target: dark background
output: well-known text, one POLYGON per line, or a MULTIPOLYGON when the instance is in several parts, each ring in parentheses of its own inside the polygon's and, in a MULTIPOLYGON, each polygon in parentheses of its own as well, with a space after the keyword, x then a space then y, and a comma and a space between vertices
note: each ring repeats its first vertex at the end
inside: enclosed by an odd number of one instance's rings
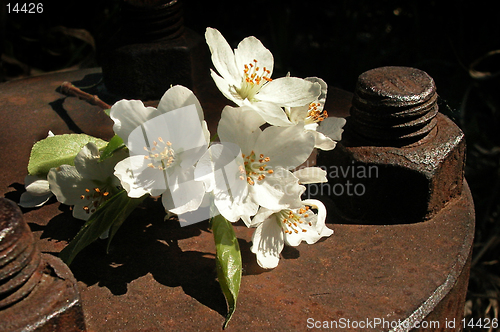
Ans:
MULTIPOLYGON (((498 129, 500 125, 500 53, 489 53, 500 50, 500 33, 499 12, 491 1, 456 0, 452 2, 424 0, 420 1, 395 0, 387 1, 360 0, 356 1, 310 1, 255 0, 244 4, 236 1, 207 1, 183 0, 185 25, 203 36, 206 26, 218 28, 234 48, 246 36, 255 35, 272 51, 276 62, 273 77, 284 76, 288 71, 298 77, 319 76, 332 86, 353 92, 357 77, 366 70, 387 65, 410 66, 424 70, 435 79, 439 95, 445 101, 441 110, 452 118, 465 132, 468 145, 466 176, 475 198, 477 225, 473 260, 466 312, 473 317, 498 317, 498 303, 500 292, 499 261, 500 228, 498 215, 500 208, 500 135, 498 129), (482 78, 470 70, 480 71, 482 78)), ((42 14, 7 13, 7 1, 1 0, 0 19, 0 82, 53 71, 99 66, 102 49, 116 31, 120 12, 118 0, 62 1, 44 1, 42 14)))

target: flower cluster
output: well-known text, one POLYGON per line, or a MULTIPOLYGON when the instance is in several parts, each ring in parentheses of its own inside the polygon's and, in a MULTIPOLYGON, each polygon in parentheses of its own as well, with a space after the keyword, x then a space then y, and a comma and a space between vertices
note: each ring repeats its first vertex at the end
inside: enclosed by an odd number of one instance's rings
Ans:
MULTIPOLYGON (((51 135, 33 146, 26 181, 26 190, 19 204, 28 208, 42 205, 53 195, 62 203, 73 206, 73 217, 89 221, 62 254, 69 263, 80 249, 99 237, 112 237, 125 218, 145 197, 159 197, 167 213, 177 215, 192 223, 208 219, 235 222, 242 220, 247 227, 254 228, 251 251, 256 254, 258 264, 264 268, 276 268, 284 245, 297 246, 303 241, 312 244, 334 232, 325 225, 326 208, 319 200, 301 200, 306 184, 326 182, 326 172, 320 168, 301 166, 307 161, 314 149, 332 150, 341 136, 345 119, 329 116, 324 108, 328 86, 321 78, 312 77, 304 79, 295 77, 272 78, 274 61, 271 53, 256 37, 246 37, 233 51, 219 31, 208 27, 205 35, 215 70, 211 70, 211 75, 217 87, 233 104, 223 108, 217 130, 218 142, 212 142, 200 103, 192 91, 182 86, 174 86, 167 90, 156 107, 146 107, 140 100, 120 100, 111 107, 108 114, 114 123, 115 137, 108 142, 85 135, 51 135), (76 241, 88 241, 77 245, 71 245, 76 241), (46 155, 57 156, 47 161, 46 155)), ((213 229, 216 245, 222 241, 213 229)))
MULTIPOLYGON (((256 254, 259 265, 265 268, 273 268, 278 265, 280 253, 285 243, 296 247, 300 242, 315 243, 322 237, 331 235, 333 231, 325 226, 326 211, 323 204, 316 200, 300 200, 305 189, 304 184, 327 181, 325 172, 318 167, 307 167, 294 171, 309 158, 314 148, 332 150, 340 138, 345 119, 330 117, 324 109, 328 85, 322 80, 314 77, 303 79, 289 76, 272 79, 274 61, 271 53, 256 37, 248 37, 242 40, 234 52, 219 31, 208 27, 205 36, 212 55, 212 61, 217 72, 211 69, 211 75, 220 91, 239 107, 227 106, 223 109, 217 131, 218 136, 222 145, 233 144, 241 150, 241 158, 236 159, 239 173, 235 172, 232 196, 227 193, 227 182, 223 181, 214 186, 214 179, 205 180, 207 190, 214 194, 214 204, 225 218, 233 222, 242 219, 248 227, 255 227, 251 250, 256 254)), ((217 168, 214 156, 220 156, 220 143, 210 147, 195 171, 203 174, 217 168)))
POLYGON ((242 220, 249 227, 255 227, 252 250, 257 256, 258 264, 265 268, 276 268, 284 244, 295 246, 302 241, 313 243, 334 232, 325 225, 326 212, 323 204, 316 200, 300 200, 307 183, 326 182, 326 172, 316 167, 298 167, 309 158, 314 148, 332 150, 340 139, 345 119, 329 117, 324 108, 328 86, 322 79, 314 77, 304 79, 293 77, 271 78, 274 64, 271 52, 255 37, 248 37, 242 40, 234 51, 217 29, 207 28, 205 36, 216 71, 211 70, 211 76, 222 94, 236 105, 223 108, 217 130, 219 142, 210 144, 210 136, 201 106, 193 92, 183 86, 173 86, 164 94, 157 107, 147 107, 139 100, 120 100, 111 107, 109 115, 114 122, 113 130, 123 143, 103 159, 96 143, 87 142, 75 156, 72 164, 62 164, 49 170, 46 179, 30 175, 26 180, 27 192, 20 203, 24 206, 38 206, 44 204, 53 193, 60 202, 73 206, 73 217, 86 220, 105 202, 122 189, 131 199, 147 196, 160 197, 166 211, 180 215, 198 210, 207 205, 211 205, 210 214, 204 220, 219 214, 231 222, 242 220))

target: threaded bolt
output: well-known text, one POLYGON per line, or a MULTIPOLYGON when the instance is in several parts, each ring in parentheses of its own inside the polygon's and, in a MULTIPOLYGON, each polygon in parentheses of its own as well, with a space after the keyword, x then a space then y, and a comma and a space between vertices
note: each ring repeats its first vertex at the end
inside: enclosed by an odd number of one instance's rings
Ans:
POLYGON ((364 138, 374 145, 381 146, 393 146, 398 147, 413 144, 426 138, 436 125, 437 121, 435 117, 438 112, 436 88, 434 81, 427 73, 418 69, 406 67, 381 67, 363 73, 358 79, 353 100, 353 104, 350 112, 353 129, 358 135, 364 138))
POLYGON ((0 201, 0 309, 7 307, 27 297, 41 279, 42 273, 41 255, 35 245, 33 236, 27 224, 23 221, 21 213, 17 207, 11 202, 2 198, 0 201))

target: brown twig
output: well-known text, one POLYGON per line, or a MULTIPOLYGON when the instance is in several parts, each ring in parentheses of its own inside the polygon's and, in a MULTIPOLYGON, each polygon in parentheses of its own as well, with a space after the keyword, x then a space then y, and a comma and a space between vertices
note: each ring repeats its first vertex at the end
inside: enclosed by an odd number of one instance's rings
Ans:
POLYGON ((84 100, 93 105, 95 105, 103 109, 107 109, 111 108, 111 106, 100 99, 98 96, 87 93, 76 87, 69 82, 68 83, 67 81, 62 83, 60 87, 61 93, 68 95, 72 95, 77 97, 80 99, 84 100))

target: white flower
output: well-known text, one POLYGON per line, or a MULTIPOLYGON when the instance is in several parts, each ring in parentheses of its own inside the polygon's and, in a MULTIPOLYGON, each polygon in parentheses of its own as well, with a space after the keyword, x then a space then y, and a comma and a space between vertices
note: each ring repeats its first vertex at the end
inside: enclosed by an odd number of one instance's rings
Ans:
POLYGON ((42 177, 30 175, 27 175, 24 180, 26 191, 21 195, 19 205, 23 207, 28 208, 39 207, 46 203, 53 195, 49 187, 49 183, 46 177, 42 177))
MULTIPOLYGON (((27 175, 24 180, 25 186, 26 191, 21 195, 19 205, 22 207, 28 208, 39 207, 46 203, 53 195, 49 188, 49 184, 46 177, 43 177, 31 175, 27 175)), ((47 137, 51 137, 55 136, 52 131, 49 131, 47 137)))
POLYGON ((162 202, 166 210, 178 214, 196 210, 201 204, 205 191, 203 183, 194 180, 194 165, 207 149, 209 134, 200 104, 194 94, 187 88, 180 86, 175 86, 166 91, 159 103, 158 108, 145 107, 141 101, 131 100, 121 100, 111 107, 110 116, 115 121, 114 132, 125 140, 131 156, 118 163, 115 168, 115 174, 120 180, 129 197, 140 197, 147 193, 153 196, 162 195, 162 202))
MULTIPOLYGON (((236 158, 230 181, 237 181, 235 187, 245 189, 238 189, 239 194, 235 203, 231 195, 222 195, 216 198, 215 203, 222 215, 230 221, 235 221, 240 218, 247 223, 250 216, 255 214, 259 205, 271 209, 280 209, 296 207, 300 205, 300 196, 306 188, 299 184, 299 180, 288 170, 296 168, 308 158, 313 149, 314 143, 314 136, 303 129, 303 124, 285 127, 271 127, 261 130, 252 110, 247 107, 233 108, 227 105, 222 112, 218 128, 218 134, 222 143, 228 142, 237 145, 241 150, 241 157, 236 158)), ((209 162, 202 162, 198 165, 198 174, 209 174, 210 170, 221 168, 217 166, 213 166, 214 158, 206 158, 209 162), (209 170, 199 170, 202 167, 209 170)), ((212 182, 205 179, 206 187, 213 188, 212 182)), ((226 188, 223 181, 215 182, 222 183, 223 187, 219 188, 222 193, 226 188)), ((209 153, 213 154, 212 149, 217 148, 212 146, 209 153)))
POLYGON ((260 208, 258 212, 252 220, 251 227, 257 227, 253 235, 251 251, 256 254, 258 264, 262 267, 267 269, 274 268, 278 265, 281 251, 282 251, 285 243, 291 246, 297 246, 303 241, 309 244, 315 243, 322 237, 327 237, 333 234, 334 231, 325 226, 326 210, 324 206, 319 200, 310 200, 304 200, 301 207, 296 209, 290 209, 276 210, 264 208, 260 208), (317 209, 318 213, 314 213, 311 209, 317 209))
POLYGON ((116 192, 119 185, 119 181, 113 174, 113 169, 118 160, 124 157, 123 153, 117 153, 101 162, 99 149, 94 143, 90 142, 85 145, 77 155, 74 160, 74 166, 66 165, 62 165, 49 171, 47 177, 51 190, 59 201, 64 204, 73 205, 73 216, 78 219, 87 220, 99 206, 101 204, 116 192))
POLYGON ((328 173, 323 169, 319 167, 303 167, 293 171, 293 175, 298 178, 300 184, 304 184, 323 183, 328 182, 326 175, 328 173))
POLYGON ((207 193, 212 193, 213 196, 206 196, 215 204, 216 210, 211 211, 211 217, 221 213, 228 221, 235 222, 241 218, 249 223, 250 219, 257 211, 259 205, 247 199, 248 193, 247 183, 244 176, 244 165, 240 148, 234 144, 225 142, 211 145, 204 155, 200 158, 195 170, 195 177, 197 181, 203 181, 205 185, 207 193))
POLYGON ((218 30, 211 28, 207 28, 205 36, 212 55, 212 61, 219 75, 211 69, 211 75, 220 91, 229 99, 239 106, 250 106, 267 122, 273 125, 291 125, 281 106, 294 107, 308 104, 317 98, 320 93, 321 88, 319 84, 294 77, 285 77, 271 80, 274 62, 271 52, 263 46, 261 42, 253 36, 243 39, 233 53, 227 42, 218 30))
POLYGON ((341 141, 342 128, 346 122, 345 118, 333 117, 329 117, 324 107, 327 94, 327 84, 322 79, 315 77, 309 77, 304 80, 320 84, 321 88, 321 93, 317 99, 305 106, 293 107, 284 107, 291 123, 296 124, 303 121, 305 124, 304 128, 314 134, 315 138, 315 147, 324 150, 331 150, 335 148, 337 141, 341 141))

